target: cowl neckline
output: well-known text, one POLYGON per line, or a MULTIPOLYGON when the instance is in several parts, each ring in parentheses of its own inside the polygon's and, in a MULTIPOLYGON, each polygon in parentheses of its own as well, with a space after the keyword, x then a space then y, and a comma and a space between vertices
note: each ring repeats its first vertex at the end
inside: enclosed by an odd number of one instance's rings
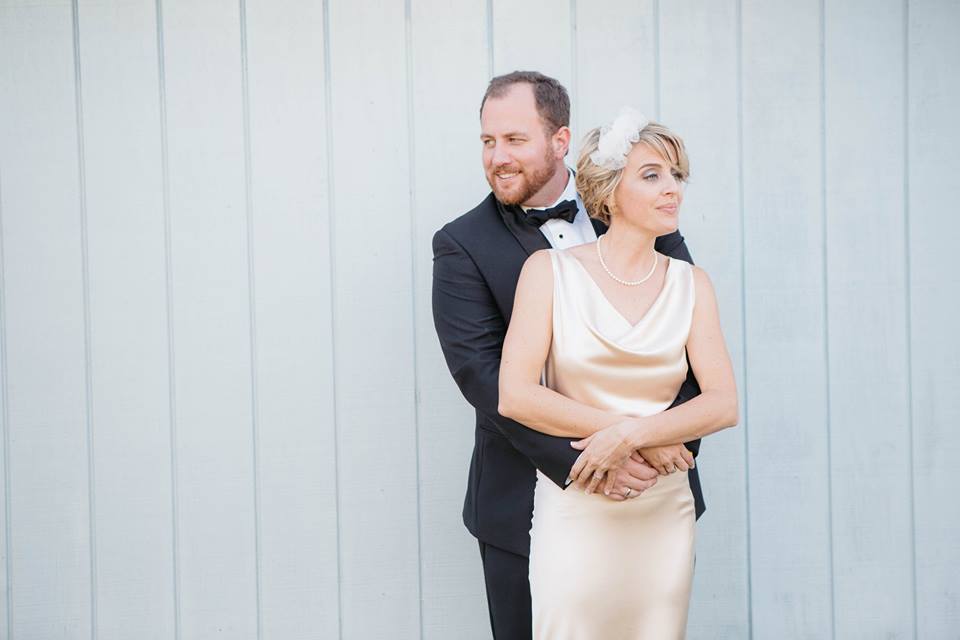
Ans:
POLYGON ((564 250, 557 250, 555 254, 565 260, 576 264, 576 270, 582 279, 587 281, 586 289, 590 291, 591 295, 599 300, 600 309, 594 308, 595 310, 606 309, 613 316, 617 318, 627 332, 632 332, 647 323, 656 316, 657 312, 669 295, 675 280, 675 275, 678 269, 674 267, 675 260, 661 253, 660 257, 667 260, 667 266, 661 286, 653 301, 637 321, 631 322, 610 300, 579 258, 564 250))

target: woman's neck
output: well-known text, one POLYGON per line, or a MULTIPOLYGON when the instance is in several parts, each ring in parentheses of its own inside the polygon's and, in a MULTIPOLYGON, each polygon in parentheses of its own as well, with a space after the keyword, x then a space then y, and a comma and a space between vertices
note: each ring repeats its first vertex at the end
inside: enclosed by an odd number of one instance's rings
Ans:
POLYGON ((614 218, 603 237, 602 250, 604 261, 610 269, 620 277, 628 280, 637 279, 647 273, 653 263, 656 237, 650 233, 630 226, 614 218))

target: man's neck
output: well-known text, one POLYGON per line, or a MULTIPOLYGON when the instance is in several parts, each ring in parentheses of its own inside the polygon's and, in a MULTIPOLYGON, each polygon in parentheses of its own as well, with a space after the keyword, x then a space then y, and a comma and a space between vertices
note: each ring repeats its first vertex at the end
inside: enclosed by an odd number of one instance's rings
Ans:
POLYGON ((522 206, 528 208, 544 208, 553 205, 560 197, 566 188, 570 175, 569 171, 565 165, 556 170, 554 175, 543 188, 527 201, 522 203, 522 206))

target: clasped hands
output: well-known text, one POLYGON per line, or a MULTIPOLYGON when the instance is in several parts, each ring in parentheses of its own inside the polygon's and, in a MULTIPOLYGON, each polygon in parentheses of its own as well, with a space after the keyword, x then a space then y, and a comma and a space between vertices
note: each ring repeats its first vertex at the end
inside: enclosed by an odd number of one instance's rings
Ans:
POLYGON ((682 444, 653 447, 637 447, 634 436, 638 427, 636 419, 630 418, 614 424, 581 440, 571 443, 573 447, 582 451, 570 472, 570 481, 582 488, 589 494, 599 489, 611 500, 620 501, 636 496, 653 486, 660 475, 666 475, 675 471, 686 471, 694 467, 693 454, 682 444))

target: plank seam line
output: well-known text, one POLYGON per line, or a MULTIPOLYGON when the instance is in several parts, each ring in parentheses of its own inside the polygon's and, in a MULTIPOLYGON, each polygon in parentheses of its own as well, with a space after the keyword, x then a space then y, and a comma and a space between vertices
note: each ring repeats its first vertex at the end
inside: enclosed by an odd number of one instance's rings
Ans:
POLYGON ((653 5, 653 36, 654 58, 654 88, 655 110, 655 120, 661 121, 661 53, 660 30, 660 5, 659 0, 654 0, 653 5))
POLYGON ((909 0, 904 0, 903 5, 904 42, 903 51, 903 85, 904 107, 903 112, 904 176, 903 186, 904 236, 904 258, 906 361, 907 372, 906 381, 909 464, 910 512, 911 583, 912 591, 912 622, 914 638, 919 638, 917 583, 916 510, 915 449, 915 435, 914 415, 912 339, 912 279, 911 256, 910 213, 910 62, 909 50, 910 22, 909 0))
POLYGON ((262 639, 262 608, 261 507, 261 494, 259 464, 259 410, 255 270, 255 253, 253 223, 254 213, 251 182, 252 166, 250 123, 247 21, 246 0, 239 0, 239 16, 241 67, 241 89, 244 171, 245 221, 247 241, 247 262, 250 368, 250 393, 253 502, 254 516, 254 549, 256 638, 262 639))
POLYGON ((164 257, 167 339, 168 393, 168 424, 170 455, 171 549, 174 638, 178 640, 181 636, 181 605, 179 559, 179 495, 178 476, 179 462, 177 452, 178 443, 177 432, 176 373, 172 258, 172 225, 170 211, 169 155, 165 60, 165 48, 162 0, 155 0, 157 40, 159 119, 162 190, 162 205, 164 228, 164 257))
POLYGON ((829 551, 828 556, 830 576, 830 609, 831 637, 836 639, 836 610, 834 542, 834 504, 832 454, 832 407, 830 353, 829 308, 829 274, 827 200, 827 188, 828 174, 826 165, 827 161, 826 66, 826 27, 825 0, 819 0, 819 11, 820 137, 820 170, 821 186, 820 191, 822 247, 822 308, 824 375, 826 443, 827 469, 827 514, 829 551))
POLYGON ((332 73, 330 35, 330 0, 322 0, 323 24, 323 57, 325 115, 326 123, 326 157, 328 208, 327 212, 328 226, 328 249, 330 292, 330 339, 331 361, 333 365, 331 380, 333 423, 333 467, 336 514, 337 576, 337 603, 338 639, 343 640, 343 597, 342 588, 343 564, 341 543, 342 535, 340 480, 340 447, 336 365, 337 361, 336 282, 336 246, 335 237, 336 218, 333 214, 335 206, 334 168, 332 160, 334 149, 334 137, 332 106, 332 73))
MULTIPOLYGON (((414 145, 415 140, 414 91, 413 37, 411 0, 404 0, 404 21, 406 84, 406 100, 408 135, 407 143, 409 212, 411 251, 410 266, 411 286, 415 292, 418 272, 417 263, 418 255, 416 201, 416 157, 414 145)), ((417 558, 418 595, 417 599, 419 636, 422 640, 424 635, 423 622, 424 617, 423 610, 424 593, 423 589, 422 516, 420 437, 420 372, 418 364, 418 344, 417 333, 418 323, 417 304, 411 304, 413 360, 413 390, 415 469, 416 482, 417 558)))
MULTIPOLYGON (((572 105, 572 111, 575 117, 572 119, 570 124, 579 124, 581 120, 579 95, 578 60, 577 50, 578 36, 577 11, 577 0, 569 0, 570 36, 570 64, 571 84, 570 88, 572 105)), ((576 144, 575 137, 570 144, 576 144)), ((578 126, 575 131, 582 131, 578 126)))
POLYGON ((487 38, 488 68, 488 79, 493 79, 495 67, 494 46, 494 27, 493 0, 486 0, 486 16, 487 38))
POLYGON ((89 287, 90 283, 85 158, 85 144, 83 124, 82 85, 79 33, 79 9, 77 0, 71 0, 72 35, 73 39, 74 87, 79 198, 82 299, 84 360, 85 430, 87 454, 88 511, 90 590, 90 637, 95 640, 97 636, 98 613, 97 600, 98 585, 97 562, 95 464, 93 421, 91 342, 91 320, 89 287))
POLYGON ((749 640, 753 638, 752 560, 750 478, 749 413, 749 394, 747 390, 749 386, 747 333, 747 300, 746 225, 744 173, 743 80, 743 23, 742 0, 737 0, 736 8, 737 102, 738 188, 740 215, 740 230, 741 322, 741 346, 743 374, 743 410, 741 414, 743 433, 744 461, 745 512, 746 520, 745 534, 747 569, 746 577, 747 597, 747 623, 749 640))
POLYGON ((3 448, 4 510, 4 564, 5 586, 4 600, 6 608, 6 637, 12 640, 12 627, 13 611, 12 607, 11 532, 10 454, 8 384, 9 371, 7 365, 6 334, 5 265, 5 257, 3 235, 3 215, 2 176, 0 176, 0 377, 0 400, 2 407, 0 414, 0 430, 2 430, 3 448))

